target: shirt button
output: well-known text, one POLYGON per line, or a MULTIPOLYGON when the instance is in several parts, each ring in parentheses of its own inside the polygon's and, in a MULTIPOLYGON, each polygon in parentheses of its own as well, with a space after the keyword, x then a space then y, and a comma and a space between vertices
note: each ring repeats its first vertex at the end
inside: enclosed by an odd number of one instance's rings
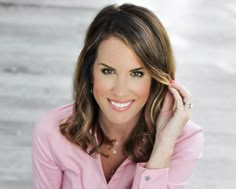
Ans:
POLYGON ((149 176, 145 176, 144 180, 145 179, 147 181, 149 181, 151 178, 149 176))

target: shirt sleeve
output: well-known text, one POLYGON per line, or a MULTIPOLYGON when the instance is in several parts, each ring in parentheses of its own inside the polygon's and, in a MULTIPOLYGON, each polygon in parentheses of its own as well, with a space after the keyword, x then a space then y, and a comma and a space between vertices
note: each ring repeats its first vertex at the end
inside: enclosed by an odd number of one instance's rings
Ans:
POLYGON ((204 141, 202 130, 199 129, 184 136, 179 139, 176 143, 173 155, 170 162, 169 167, 161 169, 145 169, 146 163, 138 163, 136 166, 136 170, 133 183, 132 189, 183 189, 188 182, 191 176, 196 165, 197 160, 202 156, 203 145, 204 141))
POLYGON ((33 141, 32 150, 32 155, 33 181, 34 189, 57 189, 61 188, 62 172, 56 162, 51 148, 51 142, 53 139, 52 129, 55 124, 56 123, 52 121, 52 116, 49 114, 42 119, 42 120, 37 123, 34 129, 33 141))

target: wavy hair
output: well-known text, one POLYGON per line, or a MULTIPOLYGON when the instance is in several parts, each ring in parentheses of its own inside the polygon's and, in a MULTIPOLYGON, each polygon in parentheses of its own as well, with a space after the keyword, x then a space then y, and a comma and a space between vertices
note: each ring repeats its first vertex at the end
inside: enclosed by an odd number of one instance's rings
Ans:
POLYGON ((95 61, 98 48, 100 43, 107 37, 112 35, 120 38, 128 46, 129 46, 140 59, 145 67, 149 72, 152 78, 150 92, 149 96, 138 122, 125 145, 124 153, 128 156, 132 157, 133 161, 138 162, 147 161, 150 157, 155 139, 156 131, 156 124, 163 102, 165 96, 168 90, 169 80, 175 78, 175 66, 173 54, 170 42, 166 31, 161 22, 153 12, 146 8, 130 4, 125 4, 121 5, 109 5, 101 10, 94 19, 88 29, 83 48, 79 56, 74 74, 73 95, 75 102, 73 112, 70 118, 64 122, 60 124, 61 133, 69 140, 82 148, 86 152, 90 154, 99 153, 99 147, 105 142, 106 138, 98 122, 98 113, 99 107, 91 92, 92 86, 92 69, 95 61))

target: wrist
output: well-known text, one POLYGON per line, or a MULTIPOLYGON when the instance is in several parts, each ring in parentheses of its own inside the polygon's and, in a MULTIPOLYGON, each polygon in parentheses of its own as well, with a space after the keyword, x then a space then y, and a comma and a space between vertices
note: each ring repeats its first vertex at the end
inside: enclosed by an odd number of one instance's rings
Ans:
POLYGON ((167 168, 169 165, 170 160, 173 152, 173 148, 169 148, 169 147, 164 148, 164 146, 158 148, 154 148, 150 157, 147 163, 146 168, 151 169, 156 169, 167 168))

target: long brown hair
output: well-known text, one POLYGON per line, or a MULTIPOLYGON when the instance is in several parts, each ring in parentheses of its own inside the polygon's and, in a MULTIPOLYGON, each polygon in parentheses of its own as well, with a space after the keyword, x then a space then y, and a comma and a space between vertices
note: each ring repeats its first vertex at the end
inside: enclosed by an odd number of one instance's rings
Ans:
POLYGON ((149 97, 137 124, 125 145, 125 151, 126 155, 132 157, 135 162, 147 161, 149 159, 154 143, 156 131, 156 124, 160 110, 162 106, 165 95, 168 90, 169 80, 175 78, 175 65, 172 50, 167 33, 160 21, 153 12, 146 8, 130 4, 124 4, 119 6, 115 5, 111 5, 106 7, 100 11, 92 22, 88 29, 83 48, 78 59, 74 75, 74 87, 73 96, 75 102, 73 112, 70 118, 60 125, 60 130, 65 137, 82 148, 82 149, 90 154, 99 153, 99 147, 104 141, 105 136, 100 127, 98 121, 98 112, 99 108, 91 92, 92 86, 92 68, 96 58, 96 55, 99 44, 108 36, 113 35, 123 40, 125 44, 131 48, 140 59, 145 67, 149 72, 152 78, 151 87, 149 97))

